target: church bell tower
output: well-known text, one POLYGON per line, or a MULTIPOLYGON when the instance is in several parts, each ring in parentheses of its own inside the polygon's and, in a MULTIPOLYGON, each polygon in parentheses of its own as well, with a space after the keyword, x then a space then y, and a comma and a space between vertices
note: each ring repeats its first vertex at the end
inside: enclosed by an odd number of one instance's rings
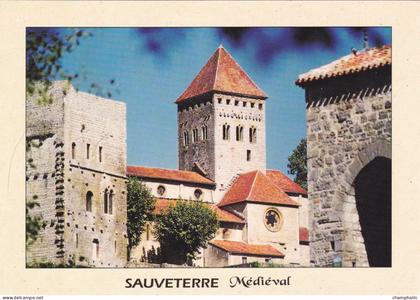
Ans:
POLYGON ((215 200, 217 202, 238 174, 254 170, 259 170, 265 173, 266 167, 265 124, 265 102, 267 95, 259 88, 226 50, 221 45, 210 58, 188 87, 176 101, 178 108, 178 139, 179 169, 198 172, 216 182, 215 200))

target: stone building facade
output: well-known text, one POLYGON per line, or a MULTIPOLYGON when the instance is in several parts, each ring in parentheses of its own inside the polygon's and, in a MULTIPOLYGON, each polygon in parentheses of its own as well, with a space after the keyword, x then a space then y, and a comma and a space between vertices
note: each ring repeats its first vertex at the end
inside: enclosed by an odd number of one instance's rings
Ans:
MULTIPOLYGON (((179 170, 173 170, 132 166, 128 166, 127 173, 140 179, 149 187, 157 199, 155 214, 164 213, 175 200, 180 198, 186 201, 204 201, 215 211, 219 221, 219 229, 206 248, 201 250, 194 264, 201 267, 216 267, 255 262, 309 266, 308 225, 308 205, 306 191, 278 170, 266 170, 265 124, 265 110, 267 95, 257 86, 223 47, 219 47, 187 88, 176 101, 178 109, 178 132, 179 170)), ((159 244, 153 236, 153 224, 148 224, 147 230, 143 235, 140 243, 133 253, 133 259, 143 262, 154 256, 159 244)))
POLYGON ((41 216, 46 223, 37 241, 27 252, 27 261, 65 263, 69 261, 97 267, 121 267, 148 263, 159 254, 159 244, 153 234, 153 223, 147 223, 139 245, 130 253, 131 262, 127 262, 127 193, 126 188, 127 176, 136 176, 148 186, 156 199, 155 215, 164 214, 176 200, 205 202, 217 215, 219 226, 214 238, 201 250, 193 265, 201 267, 217 267, 255 262, 300 266, 309 266, 308 223, 308 205, 307 192, 278 170, 266 170, 265 109, 267 96, 252 80, 224 48, 220 46, 185 91, 176 101, 178 113, 179 170, 126 165, 126 106, 122 103, 79 92, 62 82, 55 82, 51 90, 53 102, 41 105, 31 98, 27 102, 27 198, 41 203, 29 214, 41 216))
POLYGON ((335 264, 345 266, 391 266, 391 105, 391 46, 384 46, 380 48, 365 49, 345 56, 329 64, 300 75, 296 84, 305 89, 305 98, 307 106, 307 147, 308 169, 308 189, 310 208, 309 221, 311 261, 316 266, 330 266, 335 264))
POLYGON ((41 205, 30 211, 31 215, 41 216, 45 224, 37 241, 27 250, 27 263, 38 262, 68 263, 70 260, 80 265, 87 265, 99 267, 121 267, 125 265, 127 257, 126 212, 126 111, 124 103, 102 98, 76 91, 64 82, 55 82, 50 90, 52 97, 51 103, 40 104, 36 96, 27 100, 26 135, 27 151, 26 178, 27 200, 37 201, 41 205))

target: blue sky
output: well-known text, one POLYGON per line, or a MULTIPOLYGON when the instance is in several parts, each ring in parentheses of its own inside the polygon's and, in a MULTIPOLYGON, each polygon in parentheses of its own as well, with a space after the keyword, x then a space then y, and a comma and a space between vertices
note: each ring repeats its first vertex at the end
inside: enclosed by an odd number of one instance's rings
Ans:
MULTIPOLYGON (((117 100, 124 101, 127 105, 127 156, 128 164, 168 168, 178 168, 177 149, 177 117, 175 101, 193 79, 219 45, 223 45, 250 76, 269 96, 266 107, 267 167, 280 170, 287 174, 287 158, 306 133, 304 91, 295 85, 294 81, 299 74, 348 54, 353 46, 361 50, 363 43, 363 33, 352 32, 343 28, 330 29, 334 37, 333 46, 315 42, 301 45, 293 41, 290 30, 283 28, 262 28, 248 31, 238 42, 214 28, 169 28, 162 30, 156 29, 112 28, 85 28, 94 35, 83 39, 75 51, 64 56, 63 65, 65 70, 85 73, 88 79, 80 84, 80 89, 87 91, 90 82, 94 82, 107 86, 110 79, 115 79, 120 93, 111 97, 117 100)), ((391 28, 369 28, 370 35, 384 44, 391 44, 391 28)))

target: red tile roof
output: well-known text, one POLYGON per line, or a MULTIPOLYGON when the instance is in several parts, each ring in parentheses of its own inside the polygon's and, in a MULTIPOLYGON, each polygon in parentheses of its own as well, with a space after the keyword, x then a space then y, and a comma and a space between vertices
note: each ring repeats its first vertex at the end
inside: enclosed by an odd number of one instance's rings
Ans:
POLYGON ((295 83, 300 86, 302 86, 307 83, 328 78, 351 74, 388 65, 391 65, 391 45, 387 45, 379 48, 372 48, 358 52, 355 54, 352 53, 334 61, 328 64, 312 70, 300 75, 299 76, 295 83))
POLYGON ((223 240, 213 240, 208 243, 232 254, 236 254, 262 256, 275 257, 279 257, 283 258, 285 255, 281 252, 270 245, 262 245, 248 244, 243 242, 223 240))
POLYGON ((293 193, 298 194, 307 195, 307 191, 300 186, 300 185, 293 181, 291 179, 281 172, 277 170, 267 170, 266 172, 266 176, 270 179, 282 190, 287 193, 293 193))
MULTIPOLYGON (((241 218, 235 215, 234 214, 222 209, 213 204, 209 203, 204 203, 207 205, 216 212, 217 217, 220 222, 224 222, 241 224, 245 224, 245 221, 241 218)), ((175 205, 175 204, 177 200, 173 199, 171 199, 157 198, 156 200, 154 212, 157 216, 163 213, 166 213, 171 205, 175 205)), ((188 201, 190 200, 186 200, 184 201, 188 201)))
POLYGON ((170 180, 182 182, 195 183, 203 184, 214 185, 213 181, 195 172, 189 171, 185 171, 168 169, 154 168, 139 166, 127 166, 127 176, 135 176, 144 178, 161 179, 166 180, 170 180))
POLYGON ((253 202, 274 204, 283 205, 299 206, 298 203, 293 200, 266 176, 261 171, 253 171, 247 173, 241 174, 234 182, 230 188, 225 194, 223 198, 218 205, 220 207, 242 202, 253 202))
POLYGON ((210 58, 188 87, 176 101, 176 103, 180 103, 197 96, 210 92, 225 92, 264 99, 268 96, 257 86, 240 66, 224 48, 221 45, 210 58))
POLYGON ((308 242, 309 242, 309 232, 307 228, 305 227, 300 227, 299 230, 299 241, 308 242))

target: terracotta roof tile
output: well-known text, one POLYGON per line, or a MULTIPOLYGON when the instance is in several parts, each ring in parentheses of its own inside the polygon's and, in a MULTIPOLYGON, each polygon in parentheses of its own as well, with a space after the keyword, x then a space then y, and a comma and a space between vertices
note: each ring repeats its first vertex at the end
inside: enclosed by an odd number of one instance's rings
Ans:
POLYGON ((225 92, 264 99, 268 97, 252 80, 240 66, 224 48, 220 46, 211 57, 187 88, 176 101, 176 103, 180 103, 197 96, 211 92, 225 92))
POLYGON ((305 227, 300 227, 299 230, 299 240, 305 242, 309 242, 309 232, 307 228, 305 227))
MULTIPOLYGON (((204 203, 207 205, 216 212, 217 217, 220 222, 224 222, 241 224, 245 224, 245 221, 241 218, 235 215, 234 214, 222 209, 213 204, 209 203, 204 203)), ((157 215, 167 212, 170 206, 175 204, 177 200, 173 199, 156 198, 154 213, 157 215)), ((189 200, 184 200, 187 201, 191 201, 189 200)))
POLYGON ((283 258, 285 255, 281 252, 270 245, 262 245, 248 244, 243 242, 223 240, 213 240, 208 243, 214 246, 233 254, 253 255, 258 256, 279 257, 283 258))
POLYGON ((372 48, 358 52, 355 54, 352 53, 334 61, 328 64, 312 70, 300 75, 299 76, 295 83, 300 86, 302 86, 309 82, 355 73, 371 69, 379 68, 380 66, 391 65, 391 45, 387 45, 379 48, 372 48))
POLYGON ((144 178, 148 178, 168 180, 178 181, 180 182, 197 183, 210 185, 214 185, 213 181, 195 172, 167 169, 158 168, 154 168, 139 166, 127 166, 127 176, 135 176, 144 178))
POLYGON ((298 203, 293 200, 265 175, 259 171, 253 171, 239 175, 218 205, 220 207, 242 202, 253 202, 275 204, 284 205, 299 206, 298 203))
POLYGON ((307 195, 307 191, 300 186, 300 185, 293 181, 291 179, 281 172, 277 170, 267 170, 266 172, 266 176, 272 180, 280 189, 287 193, 293 193, 298 194, 307 195))

